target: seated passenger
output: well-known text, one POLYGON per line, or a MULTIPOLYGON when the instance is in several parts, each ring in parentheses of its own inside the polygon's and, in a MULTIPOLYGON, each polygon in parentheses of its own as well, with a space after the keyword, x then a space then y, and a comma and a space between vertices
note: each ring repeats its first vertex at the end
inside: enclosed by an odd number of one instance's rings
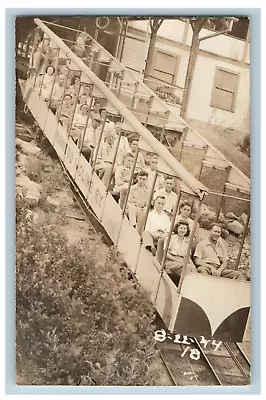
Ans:
POLYGON ((91 117, 92 119, 99 118, 102 122, 101 114, 100 116, 100 111, 101 105, 99 101, 95 101, 91 112, 91 117))
MULTIPOLYGON (((153 184, 154 178, 157 170, 158 164, 158 160, 159 158, 157 154, 151 153, 152 155, 150 158, 150 165, 145 169, 148 173, 148 180, 147 184, 148 190, 150 190, 153 184)), ((155 186, 154 189, 154 191, 156 191, 163 188, 164 186, 164 178, 162 174, 158 173, 155 186)))
POLYGON ((74 84, 69 87, 67 92, 72 94, 73 100, 74 103, 75 101, 75 99, 79 96, 80 82, 80 78, 79 76, 75 76, 74 79, 74 84))
MULTIPOLYGON (((137 173, 145 169, 145 162, 143 154, 141 151, 139 151, 137 160, 135 168, 135 172, 137 173)), ((135 156, 136 153, 138 149, 139 140, 137 138, 133 138, 132 142, 131 140, 130 149, 131 153, 135 156)), ((147 186, 147 183, 146 184, 147 186)))
POLYGON ((60 69, 60 74, 65 75, 67 77, 69 74, 69 69, 66 65, 62 65, 60 69))
POLYGON ((100 137, 100 132, 99 128, 101 121, 99 118, 93 118, 87 128, 83 139, 83 143, 81 143, 82 137, 81 135, 80 140, 78 140, 78 144, 79 148, 82 144, 82 153, 87 160, 89 161, 93 152, 94 148, 95 148, 100 137))
POLYGON ((46 68, 46 72, 43 78, 43 82, 42 87, 43 89, 47 89, 51 91, 54 77, 55 69, 53 66, 49 66, 46 68))
POLYGON ((110 179, 111 172, 113 159, 114 159, 116 148, 115 142, 116 136, 114 132, 110 131, 108 131, 106 136, 106 140, 104 143, 102 140, 99 150, 96 163, 95 170, 98 174, 101 179, 103 179, 104 185, 105 183, 106 187, 110 179))
POLYGON ((121 122, 117 122, 117 123, 113 125, 116 133, 117 135, 117 142, 118 140, 118 136, 121 132, 121 136, 119 144, 119 148, 124 155, 130 152, 131 152, 131 150, 128 141, 127 137, 126 137, 124 132, 122 129, 122 124, 121 122))
POLYGON ((173 191, 174 185, 175 182, 173 176, 169 176, 165 178, 165 186, 157 191, 155 195, 157 196, 160 195, 164 195, 166 199, 166 201, 164 209, 170 218, 172 217, 174 208, 176 204, 177 200, 177 194, 173 191))
POLYGON ((154 209, 149 212, 147 220, 146 227, 144 232, 142 232, 143 244, 146 249, 152 252, 154 256, 156 253, 156 246, 159 239, 165 238, 170 229, 171 222, 168 216, 164 210, 165 205, 165 201, 166 201, 164 196, 159 196, 154 199, 154 209))
POLYGON ((107 116, 107 110, 105 108, 101 108, 99 111, 99 113, 102 119, 103 122, 105 118, 105 125, 104 130, 109 130, 113 129, 113 130, 115 129, 115 125, 107 116))
POLYGON ((82 132, 84 131, 87 119, 88 112, 89 108, 87 104, 81 104, 78 108, 77 112, 75 114, 73 119, 71 132, 71 136, 75 142, 76 141, 79 140, 80 137, 82 132))
MULTIPOLYGON (((103 142, 106 141, 106 134, 111 131, 115 134, 116 138, 117 137, 115 129, 115 124, 107 118, 106 117, 107 114, 106 109, 102 109, 104 108, 100 109, 99 114, 101 118, 102 122, 101 125, 101 129, 103 129, 103 142)), ((96 116, 97 114, 97 106, 96 108, 93 112, 96 110, 96 116)))
POLYGON ((84 93, 80 94, 78 102, 79 105, 84 104, 88 104, 86 105, 90 106, 91 100, 92 99, 85 94, 87 93, 84 93))
POLYGON ((78 57, 83 58, 85 55, 85 40, 82 34, 81 34, 77 37, 76 42, 71 48, 71 49, 78 57))
POLYGON ((33 70, 37 73, 43 74, 44 72, 45 60, 46 56, 49 51, 50 42, 50 38, 49 37, 45 37, 44 36, 43 41, 40 42, 33 56, 33 61, 32 66, 33 70))
POLYGON ((227 266, 227 261, 228 257, 226 248, 222 242, 221 237, 222 227, 218 224, 215 223, 211 225, 208 238, 199 242, 196 247, 193 259, 198 271, 206 275, 212 275, 220 277, 220 276, 240 280, 245 280, 244 276, 241 271, 228 269, 227 266))
POLYGON ((73 109, 72 98, 71 94, 65 94, 62 105, 61 110, 61 114, 60 111, 60 105, 61 107, 60 103, 57 108, 56 114, 58 117, 60 112, 60 118, 59 120, 66 129, 68 128, 68 124, 71 116, 73 112, 73 109))
MULTIPOLYGON (((189 216, 191 212, 191 204, 187 201, 183 201, 180 205, 180 214, 176 216, 175 223, 176 223, 182 220, 185 221, 187 221, 189 225, 190 231, 192 231, 194 223, 194 222, 189 216)), ((194 236, 194 243, 196 244, 199 240, 199 225, 197 222, 196 227, 196 228, 194 236)))
POLYGON ((85 94, 89 100, 90 98, 91 100, 91 96, 93 88, 91 85, 84 83, 81 86, 80 93, 80 97, 83 94, 85 94))
MULTIPOLYGON (((55 82, 51 98, 50 107, 53 112, 56 112, 56 110, 61 101, 64 91, 64 87, 66 83, 66 78, 64 75, 60 75, 59 80, 58 82, 55 82)), ((49 97, 44 100, 49 101, 49 97)))
POLYGON ((147 169, 150 165, 151 159, 153 158, 154 154, 155 153, 149 152, 145 152, 144 155, 145 165, 147 169))
MULTIPOLYGON (((41 97, 46 101, 50 98, 51 92, 53 88, 53 83, 55 70, 53 66, 48 66, 44 75, 42 84, 41 93, 41 97)), ((41 85, 41 80, 39 81, 40 85, 41 85)))
POLYGON ((130 180, 132 167, 134 161, 134 157, 131 153, 127 153, 129 154, 126 154, 123 160, 122 165, 118 165, 115 170, 115 181, 114 192, 120 194, 120 198, 119 203, 122 209, 124 203, 125 197, 128 189, 128 185, 130 180))
POLYGON ((127 206, 127 211, 129 220, 135 228, 136 226, 138 217, 145 209, 148 203, 149 194, 146 185, 148 174, 146 171, 143 170, 138 172, 137 177, 137 182, 135 185, 131 186, 128 199, 127 206))
MULTIPOLYGON (((184 265, 184 261, 187 253, 189 242, 189 237, 190 233, 189 224, 185 221, 179 221, 175 226, 172 233, 170 241, 166 258, 165 269, 167 273, 173 274, 171 277, 176 284, 181 275, 184 265)), ((186 269, 187 272, 197 272, 196 268, 192 261, 190 257, 186 269)), ((165 251, 167 242, 165 239, 164 244, 164 249, 165 251)))

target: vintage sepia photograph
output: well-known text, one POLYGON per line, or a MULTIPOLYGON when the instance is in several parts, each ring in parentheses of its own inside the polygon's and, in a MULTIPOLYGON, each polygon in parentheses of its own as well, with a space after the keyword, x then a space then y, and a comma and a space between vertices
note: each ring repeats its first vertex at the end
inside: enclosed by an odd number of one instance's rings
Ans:
POLYGON ((249 386, 251 382, 251 295, 250 138, 250 16, 220 16, 160 15, 68 16, 61 15, 18 16, 15 21, 16 110, 15 115, 16 225, 16 384, 26 386, 249 386))

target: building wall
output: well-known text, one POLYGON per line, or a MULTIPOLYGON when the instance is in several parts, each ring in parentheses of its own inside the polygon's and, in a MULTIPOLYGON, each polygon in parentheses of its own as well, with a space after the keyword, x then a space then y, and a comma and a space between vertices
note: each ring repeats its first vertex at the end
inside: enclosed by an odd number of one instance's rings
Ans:
POLYGON ((249 96, 250 84, 249 69, 238 66, 232 65, 229 66, 225 61, 219 60, 219 61, 209 58, 201 56, 198 56, 188 107, 188 117, 194 119, 237 130, 242 130, 248 133, 248 125, 245 120, 249 113, 249 96), (233 112, 215 108, 210 106, 214 79, 216 68, 218 66, 239 73, 239 81, 235 107, 235 111, 233 112))
MULTIPOLYGON (((200 45, 200 49, 196 65, 195 71, 188 108, 188 118, 194 119, 228 128, 242 131, 248 133, 250 130, 250 112, 249 108, 250 98, 250 71, 249 67, 250 49, 250 45, 245 43, 245 41, 231 37, 227 35, 222 35, 202 41, 200 45), (239 81, 235 107, 234 112, 219 109, 210 106, 215 73, 217 67, 221 67, 234 72, 239 73, 239 81)), ((181 88, 184 87, 187 69, 192 32, 190 25, 182 21, 166 20, 160 27, 156 44, 156 49, 162 50, 179 58, 178 70, 173 83, 181 88)), ((149 26, 147 21, 132 21, 130 25, 124 48, 122 62, 126 66, 131 68, 141 73, 143 72, 147 55, 149 42, 149 26)), ((205 36, 214 32, 204 29, 202 29, 200 36, 205 36)), ((174 93, 182 96, 182 91, 177 89, 174 93)), ((181 111, 177 108, 178 113, 181 111)))

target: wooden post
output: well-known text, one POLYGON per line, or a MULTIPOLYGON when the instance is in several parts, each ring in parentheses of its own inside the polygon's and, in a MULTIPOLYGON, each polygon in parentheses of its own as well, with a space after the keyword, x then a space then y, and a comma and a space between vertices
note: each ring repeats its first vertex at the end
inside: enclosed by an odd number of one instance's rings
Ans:
POLYGON ((200 18, 195 21, 194 25, 190 20, 193 31, 192 42, 191 44, 189 57, 186 77, 180 114, 181 118, 186 120, 189 100, 191 90, 192 86, 192 82, 194 74, 199 47, 199 34, 207 18, 203 17, 205 18, 200 18))
MULTIPOLYGON (((218 209, 216 222, 220 221, 219 220, 222 207, 225 201, 225 198, 222 194, 221 199, 219 206, 219 209, 218 209)), ((231 166, 228 166, 227 169, 227 175, 225 183, 223 188, 223 192, 221 193, 225 194, 226 188, 226 183, 229 178, 230 170, 231 172, 231 166)))
POLYGON ((59 122, 61 115, 62 107, 64 99, 65 93, 66 95, 66 90, 69 78, 70 71, 69 67, 68 70, 66 78, 66 82, 63 92, 59 110, 57 114, 57 119, 59 122))
POLYGON ((97 160, 97 158, 101 142, 103 136, 104 128, 106 120, 106 115, 105 115, 102 127, 100 133, 99 139, 97 143, 97 145, 95 151, 94 153, 93 151, 93 156, 94 158, 92 164, 92 173, 94 172, 97 160))
POLYGON ((84 129, 81 135, 81 136, 78 141, 78 146, 80 149, 80 153, 81 153, 84 140, 88 124, 91 112, 93 99, 91 97, 91 99, 90 103, 87 117, 84 129))
POLYGON ((145 214, 144 221, 142 229, 142 231, 144 231, 146 226, 148 215, 150 210, 151 202, 152 204, 153 194, 154 190, 158 174, 158 172, 157 170, 154 176, 154 177, 148 202, 147 207, 145 214))
POLYGON ((68 132, 67 130, 68 136, 69 137, 71 132, 74 116, 75 114, 78 101, 79 94, 81 86, 81 81, 79 81, 79 85, 77 97, 76 95, 75 100, 74 102, 72 114, 70 120, 70 122, 68 126, 68 132))
POLYGON ((250 219, 250 210, 249 210, 247 219, 244 230, 243 235, 241 239, 240 247, 238 253, 237 260, 236 258, 236 262, 235 266, 237 270, 240 260, 243 247, 244 243, 248 228, 250 219))
POLYGON ((156 292, 154 303, 155 303, 158 295, 159 291, 160 284, 164 269, 164 265, 166 260, 169 247, 172 233, 175 223, 175 221, 178 209, 181 196, 181 191, 179 191, 179 192, 176 203, 174 209, 169 232, 167 236, 167 239, 165 248, 163 251, 163 258, 161 262, 161 268, 159 281, 156 292))
POLYGON ((114 170, 115 163, 117 155, 119 148, 119 146, 122 134, 122 129, 119 133, 117 142, 114 155, 113 158, 111 166, 110 176, 108 182, 107 181, 106 192, 110 191, 109 190, 109 189, 112 179, 112 177, 114 170))
POLYGON ((129 183, 129 184, 125 199, 122 211, 122 216, 124 216, 125 215, 127 203, 128 199, 134 176, 134 172, 138 157, 139 151, 139 149, 137 149, 137 150, 134 157, 134 161, 132 167, 129 183))
POLYGON ((192 230, 190 236, 188 247, 186 255, 184 259, 184 266, 181 273, 180 279, 177 290, 178 292, 179 293, 180 293, 182 285, 186 271, 187 264, 190 257, 190 254, 193 243, 195 233, 199 217, 200 217, 201 206, 203 201, 204 195, 204 193, 202 197, 199 201, 199 202, 192 230))
MULTIPOLYGON (((55 66, 55 71, 53 79, 51 91, 50 96, 48 102, 48 107, 49 109, 50 105, 52 97, 54 87, 56 78, 58 74, 59 57, 60 48, 57 48, 57 58, 55 66)), ((36 75, 37 77, 37 74, 36 75)))
POLYGON ((160 27, 164 20, 163 18, 151 18, 149 22, 150 22, 151 34, 148 51, 146 63, 144 71, 144 77, 143 82, 147 84, 149 79, 152 67, 153 62, 153 58, 156 42, 157 37, 157 33, 160 27))

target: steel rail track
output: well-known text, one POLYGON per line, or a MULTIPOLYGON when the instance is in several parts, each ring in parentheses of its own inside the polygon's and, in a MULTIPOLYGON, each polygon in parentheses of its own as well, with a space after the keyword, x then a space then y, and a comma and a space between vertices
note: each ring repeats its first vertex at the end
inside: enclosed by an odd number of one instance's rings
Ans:
POLYGON ((249 367, 251 367, 251 362, 249 358, 244 351, 241 346, 237 343, 234 344, 237 346, 237 347, 239 351, 242 355, 249 367))
POLYGON ((223 385, 219 377, 215 371, 210 361, 207 356, 202 347, 196 338, 194 338, 195 343, 197 346, 200 352, 204 358, 204 359, 212 373, 212 374, 216 380, 218 384, 218 385, 222 386, 223 385))
MULTIPOLYGON (((229 355, 231 359, 237 367, 241 374, 246 384, 250 384, 250 362, 248 358, 240 347, 237 343, 231 343, 223 342, 223 345, 229 355), (245 368, 239 359, 244 360, 245 368)), ((212 353, 210 354, 204 350, 198 341, 194 338, 195 342, 205 361, 217 382, 220 386, 224 386, 224 374, 219 371, 219 368, 215 367, 210 359, 213 357, 220 357, 212 353)))
MULTIPOLYGON (((248 384, 250 382, 250 378, 243 367, 238 358, 235 354, 233 348, 232 350, 233 345, 230 344, 230 346, 228 343, 224 342, 224 345, 231 357, 232 358, 239 369, 241 373, 248 384)), ((237 346, 235 346, 238 352, 239 355, 240 353, 243 358, 242 353, 237 346)), ((245 360, 246 362, 246 359, 245 360)))
POLYGON ((168 363, 165 358, 163 354, 161 349, 158 349, 157 345, 156 347, 159 351, 159 355, 161 359, 168 376, 169 377, 171 382, 172 382, 172 386, 179 386, 169 366, 168 367, 168 363))

